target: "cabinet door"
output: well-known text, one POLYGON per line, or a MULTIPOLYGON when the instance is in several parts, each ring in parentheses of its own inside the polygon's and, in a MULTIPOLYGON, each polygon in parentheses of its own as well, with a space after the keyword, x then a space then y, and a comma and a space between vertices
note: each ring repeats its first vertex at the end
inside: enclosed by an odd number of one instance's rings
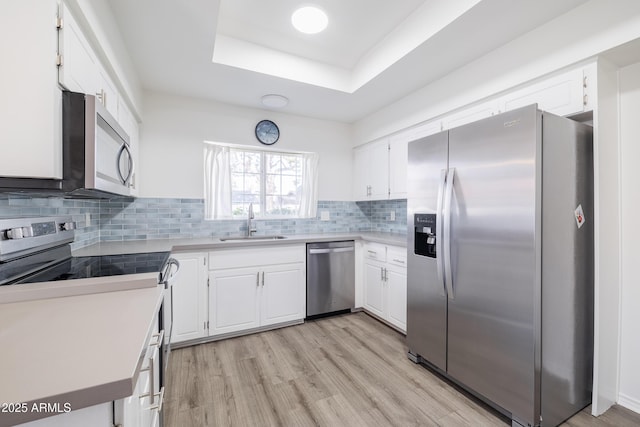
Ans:
POLYGON ((383 264, 379 263, 365 262, 364 267, 364 308, 377 315, 383 318, 385 317, 385 306, 384 302, 385 298, 385 293, 383 277, 384 277, 384 269, 383 264))
POLYGON ((389 146, 386 139, 383 141, 372 144, 370 162, 367 166, 369 173, 369 182, 371 186, 371 195, 370 199, 375 200, 379 200, 388 199, 389 193, 389 146))
POLYGON ((58 71, 58 77, 60 85, 71 91, 95 95, 98 85, 97 79, 98 75, 98 70, 97 61, 91 48, 89 43, 82 32, 80 27, 65 4, 63 2, 60 7, 60 16, 63 23, 59 33, 59 53, 61 57, 60 65, 58 71))
POLYGON ((209 305, 209 334, 214 335, 239 331, 254 328, 260 326, 258 297, 261 284, 261 269, 253 268, 240 268, 236 269, 216 270, 210 272, 209 305))
POLYGON ((62 178, 61 92, 58 88, 58 73, 55 58, 57 51, 58 36, 55 21, 59 8, 55 1, 32 0, 2 1, 3 22, 0 28, 0 38, 5 41, 0 44, 0 56, 4 64, 0 81, 0 135, 2 135, 2 153, 0 157, 0 175, 17 177, 62 178))
POLYGON ((584 82, 583 70, 580 68, 562 74, 513 92, 506 95, 499 100, 503 103, 502 111, 508 111, 535 103, 537 103, 539 109, 563 116, 578 113, 584 111, 584 82))
POLYGON ((179 253, 171 255, 180 262, 180 269, 172 287, 173 297, 173 315, 172 342, 178 342, 200 338, 206 336, 205 324, 207 319, 207 275, 205 261, 207 256, 202 253, 185 254, 179 253))
POLYGON ((367 200, 369 197, 369 187, 370 151, 367 146, 354 149, 353 153, 354 157, 353 184, 353 189, 354 199, 358 201, 367 200))
POLYGON ((261 280, 261 307, 260 314, 262 326, 303 319, 305 315, 305 304, 306 300, 305 277, 302 263, 264 267, 261 280))
POLYGON ((409 139, 407 138, 392 140, 389 145, 389 198, 394 199, 407 198, 407 177, 408 155, 408 147, 409 139))
POLYGON ((407 280, 406 269, 390 266, 388 266, 386 274, 387 306, 387 320, 394 325, 406 332, 407 300, 407 280))
MULTIPOLYGON (((74 410, 70 412, 41 419, 21 424, 20 427, 82 427, 86 426, 99 427, 113 427, 112 404, 109 402, 74 410)), ((123 424, 123 427, 129 425, 136 426, 140 425, 136 418, 134 423, 127 424, 123 424)), ((123 402, 121 400, 116 402, 123 402)))

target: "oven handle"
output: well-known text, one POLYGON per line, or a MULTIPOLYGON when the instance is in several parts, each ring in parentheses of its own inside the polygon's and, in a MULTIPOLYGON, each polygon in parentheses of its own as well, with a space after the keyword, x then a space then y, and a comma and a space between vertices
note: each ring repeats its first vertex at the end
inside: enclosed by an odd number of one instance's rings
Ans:
POLYGON ((165 289, 169 287, 171 282, 176 278, 180 269, 180 264, 178 260, 174 258, 169 258, 165 267, 161 274, 161 278, 160 283, 164 284, 165 289), (171 271, 173 266, 176 267, 175 271, 171 271))

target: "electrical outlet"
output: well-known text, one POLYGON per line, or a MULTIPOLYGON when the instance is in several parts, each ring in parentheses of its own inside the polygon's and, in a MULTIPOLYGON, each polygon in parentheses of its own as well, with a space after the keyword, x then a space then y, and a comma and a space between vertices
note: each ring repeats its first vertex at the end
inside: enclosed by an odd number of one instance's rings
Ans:
POLYGON ((86 227, 92 226, 91 225, 91 217, 89 212, 85 213, 85 221, 86 227))
POLYGON ((320 220, 323 221, 329 221, 330 219, 330 212, 328 211, 321 211, 320 214, 320 220))
POLYGON ((396 219, 396 214, 394 210, 393 210, 391 211, 390 212, 390 221, 395 221, 396 219))

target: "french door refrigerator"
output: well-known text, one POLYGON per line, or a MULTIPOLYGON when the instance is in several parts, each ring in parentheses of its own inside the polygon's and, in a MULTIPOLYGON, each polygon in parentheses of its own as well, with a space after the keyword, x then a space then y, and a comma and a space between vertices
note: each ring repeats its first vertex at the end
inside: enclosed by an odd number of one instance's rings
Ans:
POLYGON ((512 419, 513 426, 556 426, 591 402, 593 338, 593 164, 591 127, 540 111, 532 105, 423 138, 409 143, 408 190, 408 307, 407 340, 410 358, 436 370, 512 419))

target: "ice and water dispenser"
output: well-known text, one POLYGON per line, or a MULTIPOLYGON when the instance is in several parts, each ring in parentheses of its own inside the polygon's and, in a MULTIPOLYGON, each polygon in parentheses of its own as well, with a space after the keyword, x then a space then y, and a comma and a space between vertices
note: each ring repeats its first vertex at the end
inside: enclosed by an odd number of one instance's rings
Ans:
POLYGON ((427 214, 419 213, 414 215, 414 254, 435 258, 436 258, 436 214, 427 214))

